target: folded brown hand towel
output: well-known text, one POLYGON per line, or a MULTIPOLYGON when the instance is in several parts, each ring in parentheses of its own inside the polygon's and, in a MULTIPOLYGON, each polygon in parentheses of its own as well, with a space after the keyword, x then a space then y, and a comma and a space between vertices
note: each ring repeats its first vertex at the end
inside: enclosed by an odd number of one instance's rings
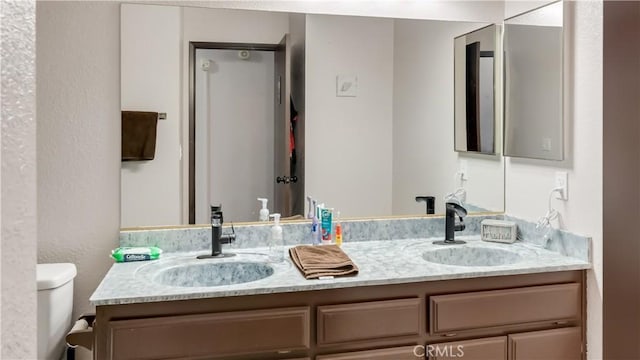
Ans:
POLYGON ((304 245, 294 247, 289 250, 291 258, 296 265, 307 279, 312 279, 324 276, 356 275, 358 272, 358 268, 347 255, 343 252, 341 248, 336 245, 308 246, 304 245))
POLYGON ((152 112, 128 111, 122 111, 121 119, 122 123, 122 146, 121 153, 123 161, 142 160, 153 160, 155 153, 158 112, 152 112))

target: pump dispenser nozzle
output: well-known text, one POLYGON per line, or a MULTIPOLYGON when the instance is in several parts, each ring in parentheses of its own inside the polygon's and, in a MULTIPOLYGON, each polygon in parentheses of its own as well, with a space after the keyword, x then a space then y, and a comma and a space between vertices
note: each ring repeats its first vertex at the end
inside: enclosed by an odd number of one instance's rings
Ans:
POLYGON ((269 211, 267 207, 268 199, 264 198, 258 198, 256 199, 262 203, 262 207, 259 213, 259 221, 268 221, 269 219, 269 211))
POLYGON ((277 213, 274 213, 269 215, 269 218, 273 218, 274 220, 274 226, 279 226, 280 222, 280 220, 281 214, 277 213))
POLYGON ((280 220, 281 214, 277 213, 272 214, 268 216, 274 219, 274 224, 271 230, 271 239, 269 243, 269 260, 273 262, 280 262, 284 261, 284 245, 283 230, 280 224, 280 220))

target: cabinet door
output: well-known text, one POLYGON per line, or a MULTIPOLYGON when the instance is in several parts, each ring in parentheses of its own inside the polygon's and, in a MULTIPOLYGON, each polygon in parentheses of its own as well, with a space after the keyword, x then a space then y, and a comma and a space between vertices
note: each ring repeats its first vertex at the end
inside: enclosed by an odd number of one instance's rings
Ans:
POLYGON ((318 306, 317 311, 317 345, 322 346, 357 341, 381 339, 405 336, 418 336, 424 325, 424 306, 419 298, 376 301, 360 303, 318 306))
POLYGON ((110 321, 108 325, 110 336, 109 348, 113 352, 104 358, 123 360, 165 359, 174 358, 186 359, 193 358, 226 358, 239 355, 276 354, 280 352, 288 352, 308 350, 310 346, 310 311, 308 307, 287 308, 161 317, 110 321))
POLYGON ((423 346, 403 346, 405 347, 400 347, 374 350, 326 355, 317 356, 315 360, 408 360, 425 359, 423 346))
POLYGON ((565 328, 516 334, 509 335, 509 346, 510 360, 578 360, 582 359, 582 335, 581 328, 577 327, 565 328))
POLYGON ((430 360, 450 360, 454 359, 475 360, 507 360, 507 336, 484 338, 471 340, 432 344, 427 345, 425 349, 426 354, 430 360))
POLYGON ((498 290, 482 291, 457 294, 430 296, 431 326, 430 330, 432 334, 450 333, 483 328, 514 325, 539 322, 553 322, 559 320, 575 320, 580 318, 582 309, 581 294, 581 286, 577 283, 571 283, 498 290))

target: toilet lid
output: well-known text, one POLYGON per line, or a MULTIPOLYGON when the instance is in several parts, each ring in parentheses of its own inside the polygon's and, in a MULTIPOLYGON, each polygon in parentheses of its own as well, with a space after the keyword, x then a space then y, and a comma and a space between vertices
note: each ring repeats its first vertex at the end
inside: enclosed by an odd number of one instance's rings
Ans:
POLYGON ((74 278, 77 273, 75 264, 69 263, 53 263, 51 264, 37 264, 37 282, 38 290, 44 290, 56 288, 65 284, 74 278))

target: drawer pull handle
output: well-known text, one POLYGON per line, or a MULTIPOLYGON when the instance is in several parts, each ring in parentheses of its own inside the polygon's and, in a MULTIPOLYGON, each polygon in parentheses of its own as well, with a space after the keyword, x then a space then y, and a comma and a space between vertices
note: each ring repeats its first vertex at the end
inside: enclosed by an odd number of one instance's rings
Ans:
POLYGON ((441 336, 446 337, 453 337, 457 335, 456 333, 447 333, 449 334, 444 334, 441 336))
POLYGON ((280 354, 286 354, 291 353, 291 350, 278 350, 277 353, 280 354))
POLYGON ((557 325, 564 325, 568 324, 568 321, 556 321, 552 324, 557 325))

